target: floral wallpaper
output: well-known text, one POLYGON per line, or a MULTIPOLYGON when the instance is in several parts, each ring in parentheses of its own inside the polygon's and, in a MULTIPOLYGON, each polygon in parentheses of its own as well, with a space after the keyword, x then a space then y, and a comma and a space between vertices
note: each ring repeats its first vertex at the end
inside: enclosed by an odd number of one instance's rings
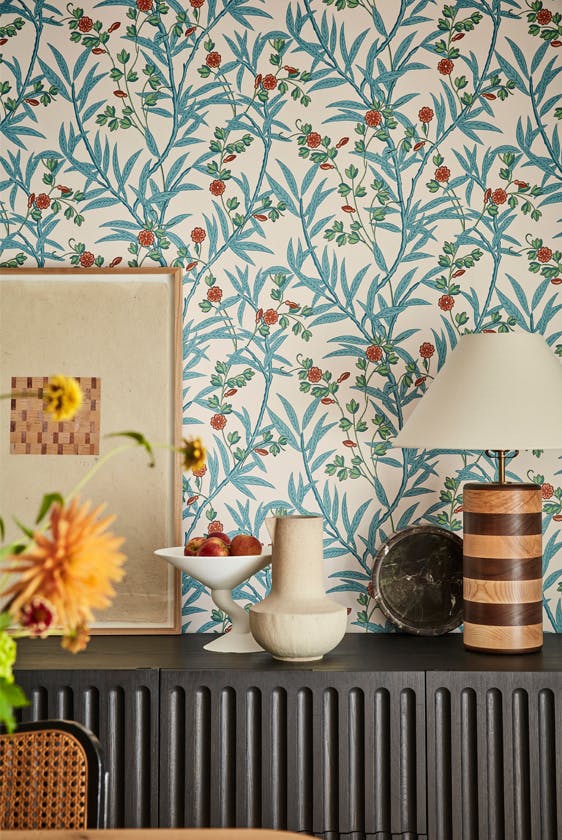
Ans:
MULTIPOLYGON (((251 531, 267 542, 264 518, 277 511, 320 513, 325 522, 326 587, 348 607, 350 631, 390 630, 373 600, 370 580, 374 557, 389 534, 414 524, 431 523, 462 532, 462 483, 494 476, 494 465, 483 453, 404 452, 392 446, 394 436, 464 331, 525 329, 542 333, 554 352, 562 354, 562 254, 560 249, 562 12, 561 0, 269 0, 107 0, 83 4, 58 0, 4 0, 0 3, 1 265, 182 266, 184 271, 183 389, 184 433, 202 436, 209 450, 208 466, 183 479, 183 523, 186 536, 216 530, 251 531)), ((544 501, 544 627, 548 631, 562 632, 562 498, 560 452, 524 452, 509 465, 509 478, 540 484, 544 501)), ((221 631, 227 622, 197 580, 183 579, 183 630, 221 631)), ((269 582, 267 570, 237 589, 243 606, 262 598, 269 582)))

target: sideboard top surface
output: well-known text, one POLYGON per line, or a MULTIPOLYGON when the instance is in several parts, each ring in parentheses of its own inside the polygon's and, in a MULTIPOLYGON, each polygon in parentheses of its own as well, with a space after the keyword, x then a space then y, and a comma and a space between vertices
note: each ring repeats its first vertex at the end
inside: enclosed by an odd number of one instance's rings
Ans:
POLYGON ((346 635, 340 644, 320 661, 303 663, 287 663, 274 660, 268 653, 234 654, 213 653, 203 650, 203 645, 214 637, 208 634, 160 635, 101 635, 93 637, 88 648, 77 655, 61 650, 59 638, 53 637, 42 640, 21 639, 18 643, 16 670, 116 670, 149 669, 204 671, 248 670, 257 671, 379 672, 396 671, 469 671, 473 672, 504 671, 547 672, 562 671, 562 634, 545 634, 543 649, 538 653, 518 655, 497 655, 469 652, 464 649, 462 634, 454 633, 438 637, 421 637, 403 634, 361 634, 351 633, 346 635))

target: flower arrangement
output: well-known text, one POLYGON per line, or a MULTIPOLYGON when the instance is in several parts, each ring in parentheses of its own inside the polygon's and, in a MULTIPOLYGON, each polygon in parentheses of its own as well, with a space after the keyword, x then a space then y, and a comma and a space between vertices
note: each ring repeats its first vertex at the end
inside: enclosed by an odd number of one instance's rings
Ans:
MULTIPOLYGON (((44 494, 33 529, 15 519, 24 536, 3 546, 5 534, 4 521, 0 518, 0 594, 6 600, 0 613, 0 722, 11 732, 15 726, 14 709, 27 704, 24 693, 15 682, 13 672, 17 651, 17 637, 43 638, 54 633, 61 636, 62 647, 75 653, 84 649, 89 641, 89 626, 94 618, 94 610, 108 608, 115 593, 114 584, 123 579, 126 556, 121 550, 124 540, 111 532, 114 516, 103 514, 104 504, 91 510, 91 503, 79 501, 78 494, 89 478, 106 460, 131 447, 142 446, 149 455, 149 466, 154 465, 153 447, 139 431, 114 432, 110 437, 126 437, 126 443, 107 452, 65 497, 57 493, 44 494)), ((44 412, 56 421, 71 420, 82 404, 82 394, 79 383, 71 377, 58 375, 50 378, 42 394, 44 412)), ((183 470, 199 470, 205 465, 206 451, 199 438, 183 440, 181 450, 183 470)), ((13 393, 0 395, 1 399, 18 396, 13 393)))

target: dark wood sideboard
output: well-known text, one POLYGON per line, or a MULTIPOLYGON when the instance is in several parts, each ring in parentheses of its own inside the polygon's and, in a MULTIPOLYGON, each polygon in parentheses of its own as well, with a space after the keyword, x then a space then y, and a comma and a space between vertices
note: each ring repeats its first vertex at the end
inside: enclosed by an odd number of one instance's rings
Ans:
POLYGON ((175 636, 96 636, 87 651, 75 656, 61 650, 56 639, 19 642, 17 678, 31 701, 21 718, 64 717, 82 722, 100 736, 110 771, 109 821, 110 827, 243 826, 280 828, 337 840, 562 840, 562 636, 546 635, 542 652, 528 655, 500 656, 465 652, 459 633, 431 639, 404 635, 350 634, 320 662, 295 664, 277 662, 267 654, 216 654, 202 650, 208 635, 175 636))

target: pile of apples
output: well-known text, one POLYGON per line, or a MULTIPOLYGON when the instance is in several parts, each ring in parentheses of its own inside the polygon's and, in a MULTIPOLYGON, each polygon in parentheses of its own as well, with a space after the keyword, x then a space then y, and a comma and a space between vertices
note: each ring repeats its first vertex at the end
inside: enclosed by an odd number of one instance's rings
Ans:
POLYGON ((207 536, 199 536, 191 538, 184 545, 184 556, 203 556, 214 557, 260 555, 262 551, 262 543, 254 535, 243 533, 238 534, 231 539, 224 532, 215 532, 207 536))

